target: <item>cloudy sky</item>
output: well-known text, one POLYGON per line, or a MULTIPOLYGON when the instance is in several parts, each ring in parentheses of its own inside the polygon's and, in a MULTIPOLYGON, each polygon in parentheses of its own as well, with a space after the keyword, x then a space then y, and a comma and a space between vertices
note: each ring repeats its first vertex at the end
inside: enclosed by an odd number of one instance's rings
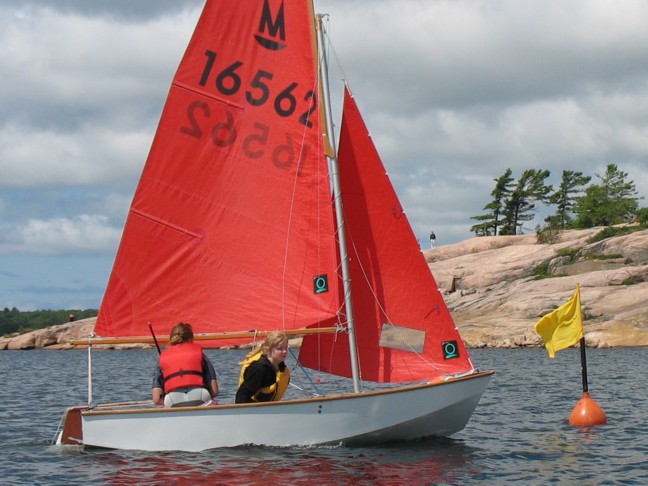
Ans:
MULTIPOLYGON (((432 228, 442 246, 470 238, 471 216, 481 214, 496 180, 509 166, 517 178, 524 169, 549 169, 552 183, 557 184, 563 169, 579 170, 588 175, 602 174, 607 163, 615 163, 635 182, 639 195, 648 196, 648 2, 642 0, 316 0, 316 11, 330 14, 330 31, 335 52, 418 237, 425 243, 432 228)), ((149 148, 170 82, 202 8, 203 0, 2 0, 0 6, 0 306, 23 310, 99 307, 130 201, 149 148)))

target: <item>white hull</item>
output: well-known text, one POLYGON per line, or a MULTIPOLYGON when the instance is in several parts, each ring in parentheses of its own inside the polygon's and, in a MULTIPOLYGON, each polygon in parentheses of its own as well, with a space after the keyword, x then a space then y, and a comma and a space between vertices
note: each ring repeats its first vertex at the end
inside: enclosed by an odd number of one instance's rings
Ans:
POLYGON ((393 441, 412 440, 432 436, 448 436, 464 428, 491 378, 492 372, 484 372, 435 384, 411 386, 385 391, 259 404, 177 408, 173 409, 151 408, 128 410, 97 408, 80 412, 82 437, 59 437, 59 443, 82 443, 88 446, 118 449, 133 449, 153 451, 172 450, 194 451, 251 444, 270 446, 303 446, 329 444, 367 445, 393 441))

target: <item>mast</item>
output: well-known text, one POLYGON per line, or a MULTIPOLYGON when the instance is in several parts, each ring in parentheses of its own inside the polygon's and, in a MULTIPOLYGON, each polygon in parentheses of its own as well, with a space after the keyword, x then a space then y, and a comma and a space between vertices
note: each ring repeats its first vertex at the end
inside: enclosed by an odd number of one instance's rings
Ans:
POLYGON ((358 393, 361 391, 354 320, 351 290, 351 282, 348 261, 348 252, 346 242, 344 216, 338 168, 337 151, 334 138, 334 129, 332 121, 328 74, 328 62, 325 48, 322 15, 318 14, 316 18, 320 59, 319 68, 322 90, 323 105, 325 110, 326 128, 329 135, 329 142, 333 151, 333 155, 329 157, 331 173, 331 179, 338 227, 337 231, 338 235, 345 308, 347 320, 348 339, 354 392, 358 393))

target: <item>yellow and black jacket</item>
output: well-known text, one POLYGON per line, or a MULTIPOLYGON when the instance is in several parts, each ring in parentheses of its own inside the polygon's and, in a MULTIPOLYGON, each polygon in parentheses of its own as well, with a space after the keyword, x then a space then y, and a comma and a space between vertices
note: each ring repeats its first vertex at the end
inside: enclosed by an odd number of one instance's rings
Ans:
POLYGON ((242 365, 239 380, 239 387, 236 394, 235 403, 248 403, 274 401, 280 400, 288 386, 290 379, 290 372, 283 362, 279 364, 279 369, 274 368, 266 356, 261 356, 260 352, 247 359, 242 365))

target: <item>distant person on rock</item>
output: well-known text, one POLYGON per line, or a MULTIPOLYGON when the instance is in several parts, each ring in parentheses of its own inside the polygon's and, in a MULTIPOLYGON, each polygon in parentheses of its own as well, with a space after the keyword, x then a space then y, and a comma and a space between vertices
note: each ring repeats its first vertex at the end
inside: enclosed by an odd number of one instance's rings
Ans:
POLYGON ((431 231, 430 236, 430 247, 433 248, 435 247, 436 243, 436 236, 434 232, 435 231, 431 231))
POLYGON ((153 403, 162 404, 166 407, 193 406, 206 404, 215 399, 219 393, 216 373, 211 362, 205 355, 201 346, 193 342, 193 333, 191 325, 186 323, 178 323, 171 331, 169 341, 169 347, 160 354, 153 381, 152 390, 153 403))

